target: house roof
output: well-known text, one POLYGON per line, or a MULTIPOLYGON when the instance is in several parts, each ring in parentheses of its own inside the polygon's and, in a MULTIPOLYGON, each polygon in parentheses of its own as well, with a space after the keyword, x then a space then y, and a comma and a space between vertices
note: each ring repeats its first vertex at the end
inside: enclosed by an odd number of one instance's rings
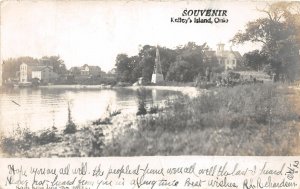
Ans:
POLYGON ((21 66, 22 64, 26 64, 26 65, 31 67, 32 66, 38 66, 39 64, 40 63, 32 62, 28 62, 24 63, 26 62, 22 62, 21 66))
POLYGON ((216 52, 211 50, 208 50, 204 52, 204 55, 207 57, 211 57, 216 56, 216 52))
POLYGON ((91 70, 89 71, 93 70, 97 70, 97 71, 102 69, 98 66, 90 66, 86 64, 82 66, 81 69, 84 69, 86 66, 91 70))
POLYGON ((233 54, 237 59, 241 59, 242 58, 241 54, 237 51, 231 51, 233 50, 226 51, 226 50, 222 52, 222 56, 220 57, 226 57, 226 58, 230 56, 230 54, 233 54))
POLYGON ((32 66, 32 71, 43 71, 43 70, 48 68, 52 70, 54 69, 50 66, 34 66, 33 68, 32 66))

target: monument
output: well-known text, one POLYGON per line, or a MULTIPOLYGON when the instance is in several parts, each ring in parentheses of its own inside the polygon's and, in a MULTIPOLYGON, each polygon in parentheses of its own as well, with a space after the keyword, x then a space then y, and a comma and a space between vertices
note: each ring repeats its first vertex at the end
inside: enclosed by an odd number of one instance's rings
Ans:
POLYGON ((160 56, 158 46, 156 49, 156 55, 154 67, 152 76, 151 81, 151 83, 159 83, 164 81, 164 80, 162 72, 161 64, 160 60, 160 56))

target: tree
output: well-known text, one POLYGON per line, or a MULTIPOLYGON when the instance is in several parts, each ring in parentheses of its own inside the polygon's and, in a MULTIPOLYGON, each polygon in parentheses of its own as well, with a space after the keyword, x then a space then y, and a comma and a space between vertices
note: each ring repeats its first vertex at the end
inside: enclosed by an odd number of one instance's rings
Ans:
POLYGON ((42 64, 46 66, 50 66, 53 67, 53 72, 57 73, 59 75, 63 75, 67 73, 67 70, 63 60, 58 56, 53 56, 47 57, 49 56, 44 56, 38 61, 42 64))
POLYGON ((206 44, 206 43, 201 46, 197 45, 193 42, 188 42, 186 45, 177 47, 176 51, 177 55, 177 61, 176 61, 170 65, 169 72, 166 79, 170 80, 184 82, 188 82, 193 81, 194 78, 200 73, 204 74, 206 68, 203 62, 203 49, 206 44), (173 74, 178 74, 178 76, 177 76, 173 74), (183 71, 183 73, 179 72, 183 71))
POLYGON ((117 77, 117 80, 120 81, 125 82, 129 81, 130 75, 129 59, 127 54, 118 54, 116 60, 117 77))
POLYGON ((165 47, 159 47, 160 58, 161 62, 162 73, 164 76, 165 79, 166 77, 171 64, 176 61, 177 54, 176 51, 165 47))
POLYGON ((38 64, 38 59, 37 59, 30 57, 26 56, 26 57, 13 58, 9 58, 9 59, 3 61, 3 74, 2 76, 4 81, 10 78, 16 78, 18 73, 20 69, 20 65, 23 63, 32 64, 38 64))
POLYGON ((177 60, 170 66, 169 71, 167 76, 167 80, 171 81, 184 82, 188 82, 193 81, 194 77, 194 72, 192 68, 192 64, 184 60, 177 60))
POLYGON ((249 52, 244 54, 243 57, 243 66, 249 69, 258 71, 263 69, 269 63, 268 60, 268 55, 262 51, 256 50, 249 52))
POLYGON ((271 67, 272 72, 277 75, 281 74, 286 76, 290 80, 294 80, 299 72, 299 59, 300 27, 300 10, 299 12, 300 2, 278 2, 270 5, 270 3, 266 9, 257 10, 266 13, 267 17, 258 19, 254 21, 249 22, 246 26, 246 30, 243 32, 238 32, 231 41, 237 44, 247 42, 258 42, 262 44, 262 52, 266 53, 268 57, 268 62, 271 67))
POLYGON ((132 66, 131 77, 131 81, 132 83, 137 81, 138 79, 138 78, 142 77, 142 70, 143 68, 141 63, 140 58, 139 56, 134 56, 130 57, 130 63, 132 66))
POLYGON ((139 55, 141 63, 140 61, 140 63, 142 67, 142 77, 147 81, 151 81, 151 79, 154 67, 155 61, 156 51, 156 47, 154 46, 146 45, 140 50, 139 55))

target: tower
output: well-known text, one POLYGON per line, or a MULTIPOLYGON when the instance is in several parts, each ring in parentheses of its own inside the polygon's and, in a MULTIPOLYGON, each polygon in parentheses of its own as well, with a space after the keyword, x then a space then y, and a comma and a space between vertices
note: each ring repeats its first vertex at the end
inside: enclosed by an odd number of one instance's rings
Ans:
POLYGON ((216 52, 217 56, 223 56, 224 48, 225 44, 221 43, 220 43, 218 44, 217 45, 217 51, 216 52))
POLYGON ((160 56, 158 46, 156 49, 156 55, 154 67, 152 77, 151 79, 151 83, 156 83, 163 82, 164 80, 162 72, 161 64, 160 60, 160 56))

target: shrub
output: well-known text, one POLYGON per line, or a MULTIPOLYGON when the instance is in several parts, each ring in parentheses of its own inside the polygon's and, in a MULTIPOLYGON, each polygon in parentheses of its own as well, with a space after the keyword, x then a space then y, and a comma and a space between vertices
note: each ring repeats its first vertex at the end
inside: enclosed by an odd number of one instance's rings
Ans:
POLYGON ((111 122, 111 118, 109 117, 105 117, 107 118, 99 119, 97 120, 92 122, 93 125, 98 125, 105 124, 103 125, 109 124, 113 124, 111 122))
POLYGON ((159 109, 160 108, 156 105, 154 106, 152 105, 149 110, 148 113, 150 114, 154 114, 158 113, 159 109))
POLYGON ((52 130, 48 129, 44 131, 42 131, 42 132, 37 138, 37 143, 43 145, 45 144, 58 142, 60 141, 60 137, 58 137, 55 130, 52 130))
POLYGON ((110 117, 113 117, 117 115, 121 114, 121 110, 115 110, 109 113, 110 117))
POLYGON ((145 88, 144 87, 140 87, 137 91, 138 106, 138 110, 136 114, 137 115, 143 115, 147 114, 147 111, 145 107, 146 106, 146 102, 147 92, 145 88))
POLYGON ((72 122, 68 122, 66 125, 66 127, 63 132, 65 134, 74 134, 77 130, 77 126, 72 122))
POLYGON ((120 110, 111 110, 111 106, 109 103, 106 109, 106 112, 104 114, 104 118, 101 118, 97 120, 92 122, 93 125, 108 124, 112 124, 111 120, 112 118, 113 117, 118 115, 122 113, 121 112, 120 110))

